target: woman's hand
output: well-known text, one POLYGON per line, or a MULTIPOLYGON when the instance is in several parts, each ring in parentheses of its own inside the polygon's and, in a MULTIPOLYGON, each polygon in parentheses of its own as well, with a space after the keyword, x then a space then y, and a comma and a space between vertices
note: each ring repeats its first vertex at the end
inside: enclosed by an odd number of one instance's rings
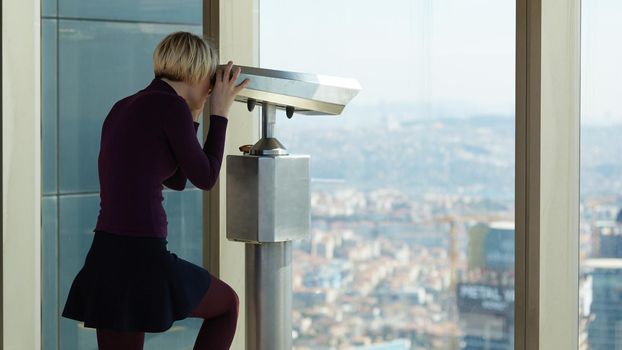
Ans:
POLYGON ((230 60, 224 70, 220 69, 216 72, 216 78, 214 86, 213 85, 210 100, 210 113, 227 118, 228 116, 229 110, 237 94, 249 85, 250 80, 246 79, 237 86, 234 84, 239 77, 241 69, 237 66, 231 78, 231 70, 234 63, 230 60))

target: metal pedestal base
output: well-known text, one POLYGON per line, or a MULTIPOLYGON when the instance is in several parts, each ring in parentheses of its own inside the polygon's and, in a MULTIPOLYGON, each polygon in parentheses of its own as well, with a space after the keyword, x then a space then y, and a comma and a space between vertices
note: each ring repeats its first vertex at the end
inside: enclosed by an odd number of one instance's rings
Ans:
POLYGON ((292 241, 272 243, 252 244, 246 244, 246 264, 245 268, 246 276, 246 311, 247 329, 246 350, 292 350, 292 344, 292 241))

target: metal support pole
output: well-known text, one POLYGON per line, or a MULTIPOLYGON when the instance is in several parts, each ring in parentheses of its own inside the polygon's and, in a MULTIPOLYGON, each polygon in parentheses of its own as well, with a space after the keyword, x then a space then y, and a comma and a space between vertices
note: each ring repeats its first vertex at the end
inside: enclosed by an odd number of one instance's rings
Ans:
POLYGON ((274 138, 275 133, 276 115, 276 105, 266 102, 262 102, 262 126, 261 130, 262 134, 262 138, 274 138))
POLYGON ((292 350, 292 344, 292 241, 255 244, 246 243, 246 311, 247 323, 246 350, 292 350))

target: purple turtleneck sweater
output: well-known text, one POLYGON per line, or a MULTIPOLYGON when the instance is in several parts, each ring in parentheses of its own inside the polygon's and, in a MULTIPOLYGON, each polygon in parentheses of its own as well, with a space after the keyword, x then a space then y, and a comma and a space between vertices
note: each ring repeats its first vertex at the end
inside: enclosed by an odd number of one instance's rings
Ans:
POLYGON ((198 123, 194 122, 187 103, 172 87, 161 79, 155 78, 146 88, 117 102, 112 108, 105 120, 102 129, 98 165, 100 188, 100 210, 95 229, 117 234, 166 238, 167 234, 167 218, 162 204, 163 198, 162 193, 163 185, 178 191, 184 190, 188 178, 197 188, 208 190, 215 184, 221 165, 224 147, 227 118, 211 114, 209 132, 202 148, 197 138, 198 123))

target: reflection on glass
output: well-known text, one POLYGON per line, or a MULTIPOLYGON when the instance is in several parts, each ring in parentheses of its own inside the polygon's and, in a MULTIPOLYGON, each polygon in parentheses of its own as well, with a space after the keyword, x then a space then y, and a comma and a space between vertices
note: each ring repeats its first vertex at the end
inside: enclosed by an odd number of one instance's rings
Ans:
POLYGON ((58 335, 57 331, 58 327, 59 312, 58 299, 58 277, 57 224, 58 207, 56 196, 51 196, 42 198, 42 228, 41 232, 42 238, 42 332, 42 347, 46 350, 58 350, 58 335))
POLYGON ((582 1, 582 53, 581 92, 582 96, 581 157, 581 191, 580 254, 581 260, 579 309, 580 313, 579 334, 579 350, 605 350, 622 348, 622 258, 622 182, 619 177, 622 172, 622 140, 619 136, 622 132, 622 109, 619 102, 622 73, 617 67, 622 59, 622 48, 614 43, 622 34, 622 23, 618 20, 622 13, 622 3, 616 0, 582 1))
POLYGON ((293 4, 272 0, 261 1, 260 60, 262 67, 357 78, 364 89, 340 117, 279 119, 278 136, 291 153, 311 154, 312 198, 312 233, 309 239, 294 243, 294 343, 296 349, 492 349, 509 350, 514 348, 514 110, 515 0, 403 0, 380 6, 374 1, 304 1, 293 4))
POLYGON ((187 189, 183 192, 171 191, 164 191, 164 207, 167 214, 168 224, 168 249, 183 258, 199 266, 203 266, 202 255, 202 239, 203 233, 202 210, 202 190, 193 189, 187 189))
POLYGON ((57 16, 57 9, 58 3, 57 5, 57 0, 42 0, 41 3, 41 14, 42 16, 53 17, 57 16))
POLYGON ((56 193, 57 189, 57 79, 57 20, 47 19, 42 19, 42 52, 42 121, 41 119, 42 137, 41 143, 42 151, 42 188, 43 194, 49 194, 56 193))
POLYGON ((59 16, 63 17, 93 19, 123 20, 145 22, 159 22, 185 24, 193 24, 200 25, 202 22, 202 2, 194 0, 178 0, 174 1, 162 0, 145 0, 141 1, 109 0, 105 1, 97 0, 57 0, 59 3, 59 16))

